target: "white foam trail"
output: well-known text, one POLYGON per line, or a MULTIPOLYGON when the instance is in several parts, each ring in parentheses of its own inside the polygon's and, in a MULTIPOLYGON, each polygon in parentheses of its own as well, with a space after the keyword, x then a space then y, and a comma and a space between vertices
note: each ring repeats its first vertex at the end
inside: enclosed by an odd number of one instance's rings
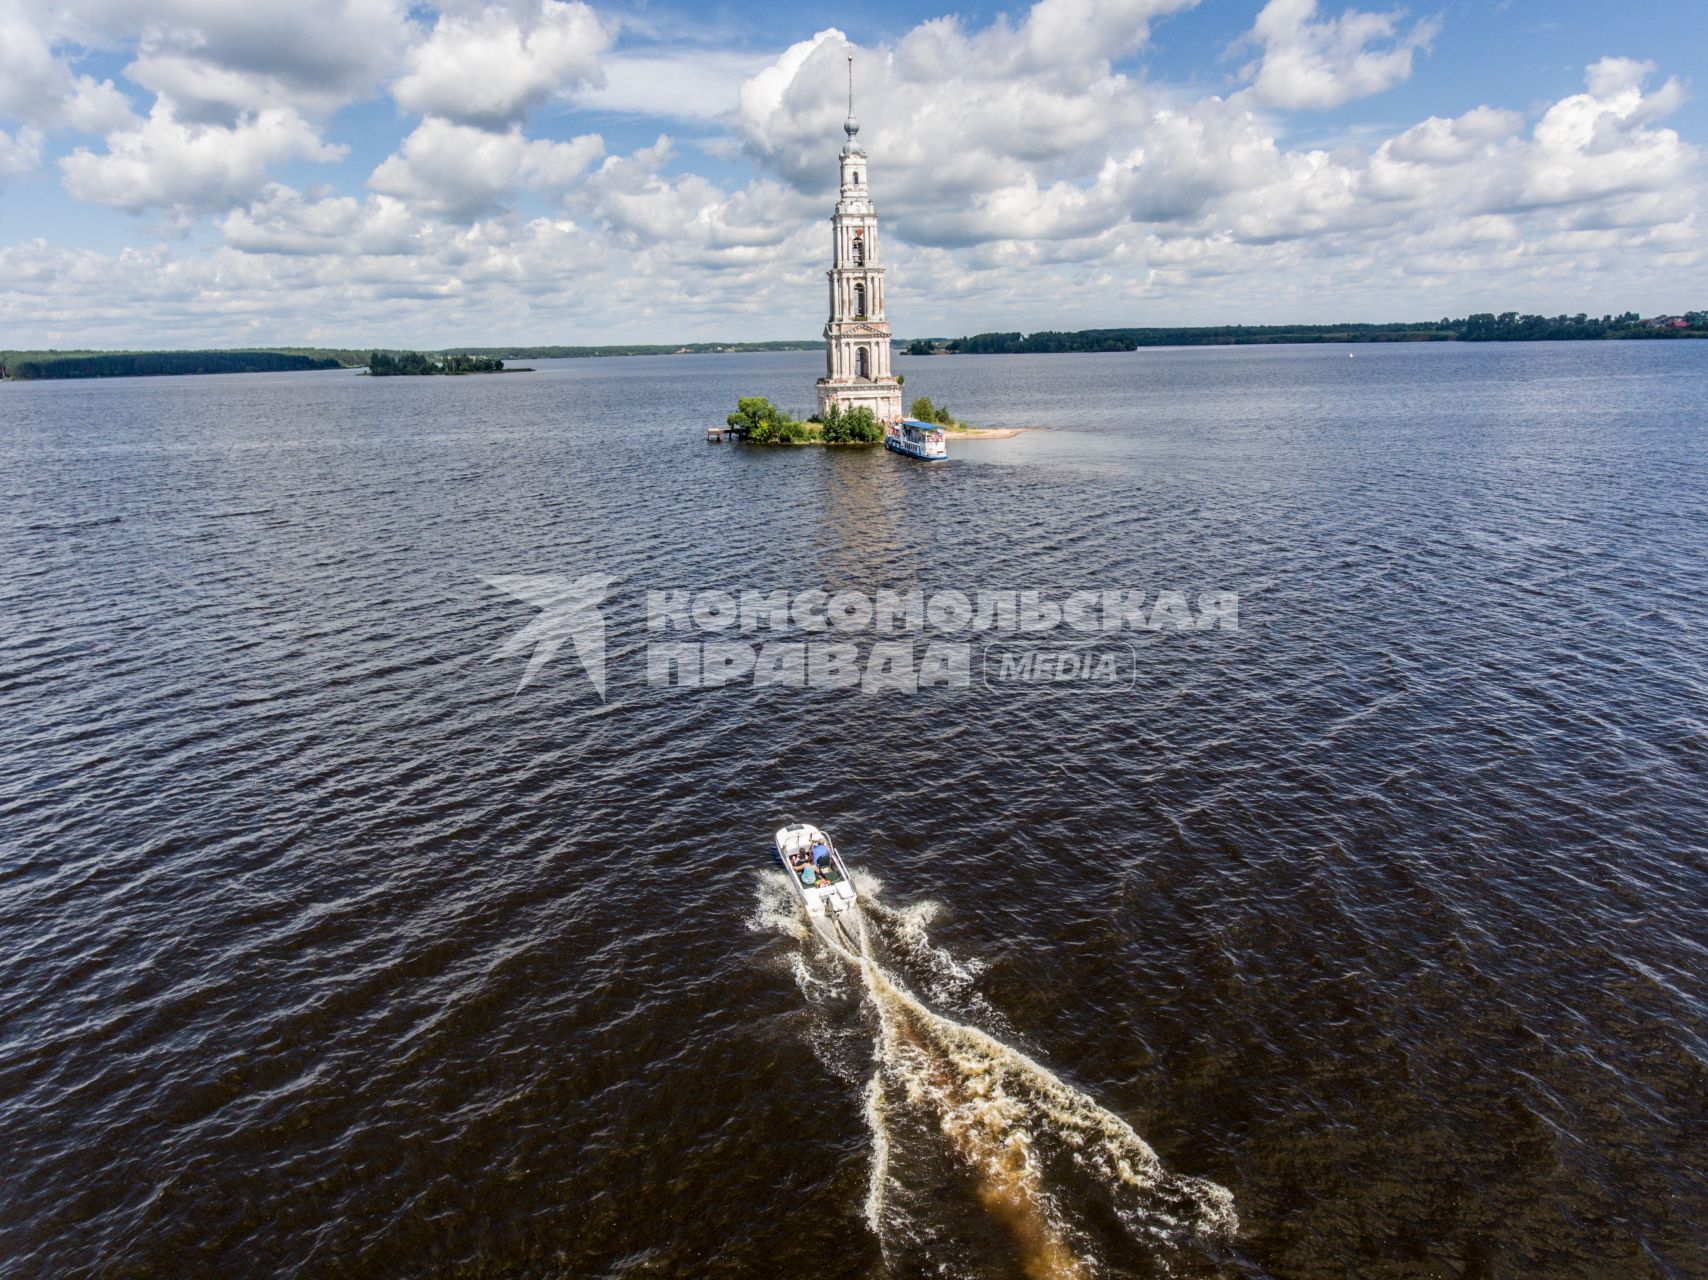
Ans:
POLYGON ((750 932, 761 933, 779 932, 804 941, 811 935, 798 902, 793 894, 783 874, 761 876, 759 894, 754 910, 745 923, 750 932))
MULTIPOLYGON (((1062 1182, 1070 1204, 1089 1191, 1099 1193, 1135 1238, 1160 1247, 1162 1268, 1173 1250, 1232 1238, 1238 1226, 1230 1192, 1210 1181, 1170 1174, 1134 1128, 1031 1058, 980 1029, 936 1013, 906 989, 877 959, 866 913, 904 957, 940 973, 936 955, 954 963, 923 931, 933 909, 895 909, 880 901, 873 877, 859 877, 865 909, 855 915, 855 950, 828 929, 808 935, 786 880, 779 874, 774 881, 792 910, 792 937, 818 936, 860 974, 878 1022, 877 1069, 866 1086, 866 1116, 874 1144, 865 1215, 887 1256, 893 1135, 890 1115, 898 1106, 932 1121, 951 1151, 973 1176, 979 1201, 1008 1227, 1026 1275, 1071 1280, 1095 1274, 1096 1262, 1084 1232, 1070 1221, 1052 1187, 1062 1182)), ((958 969, 969 976, 978 970, 963 962, 958 969)))
POLYGON ((865 1210, 865 1214, 869 1227, 881 1242, 885 1237, 884 1224, 885 1193, 888 1185, 890 1145, 883 1091, 882 1071, 873 1074, 866 1088, 865 1113, 868 1126, 873 1136, 873 1145, 865 1210))
POLYGON ((942 903, 926 899, 898 908, 890 906, 880 898, 881 882, 874 882, 868 889, 868 877, 861 878, 865 910, 870 911, 886 930, 886 941, 922 973, 927 994, 933 999, 1006 1029, 1006 1022, 977 989, 978 980, 988 966, 982 960, 958 958, 932 941, 926 929, 942 911, 942 903))

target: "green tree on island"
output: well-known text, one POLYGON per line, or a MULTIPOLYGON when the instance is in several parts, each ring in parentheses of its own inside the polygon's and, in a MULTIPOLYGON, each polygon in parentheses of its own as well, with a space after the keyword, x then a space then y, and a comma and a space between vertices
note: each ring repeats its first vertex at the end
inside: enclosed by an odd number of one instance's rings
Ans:
POLYGON ((737 411, 726 416, 727 425, 736 431, 744 441, 755 444, 778 445, 818 442, 829 445, 860 445, 882 443, 884 430, 871 409, 863 406, 846 411, 833 406, 819 425, 792 419, 763 397, 740 397, 737 411))
POLYGON ((946 406, 935 406, 929 397, 921 396, 912 401, 908 416, 918 421, 952 427, 960 425, 946 406))
POLYGON ((825 444, 877 444, 883 441, 884 429, 871 408, 862 405, 845 411, 834 405, 824 419, 821 431, 821 438, 825 444))
POLYGON ((740 397, 737 411, 728 415, 726 423, 746 441, 757 444, 781 444, 802 443, 812 438, 814 430, 806 424, 790 418, 779 410, 766 397, 740 397))

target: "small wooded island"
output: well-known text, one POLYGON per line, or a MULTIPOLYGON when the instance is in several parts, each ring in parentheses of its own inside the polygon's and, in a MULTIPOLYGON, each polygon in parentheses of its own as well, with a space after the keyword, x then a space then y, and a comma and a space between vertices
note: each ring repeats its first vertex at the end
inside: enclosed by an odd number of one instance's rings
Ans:
MULTIPOLYGON (((728 431, 744 443, 767 445, 879 445, 885 441, 885 428, 870 408, 861 406, 846 410, 834 406, 826 413, 798 421, 777 408, 766 397, 740 397, 737 410, 726 418, 728 431)), ((928 397, 920 396, 912 402, 909 416, 916 421, 935 424, 951 432, 974 437, 1003 438, 1016 434, 1018 429, 984 430, 955 419, 946 406, 935 406, 928 397)))
POLYGON ((457 375, 533 371, 528 369, 506 369, 503 359, 487 356, 448 354, 436 356, 414 351, 388 352, 375 350, 369 357, 367 373, 372 376, 453 376, 457 375))

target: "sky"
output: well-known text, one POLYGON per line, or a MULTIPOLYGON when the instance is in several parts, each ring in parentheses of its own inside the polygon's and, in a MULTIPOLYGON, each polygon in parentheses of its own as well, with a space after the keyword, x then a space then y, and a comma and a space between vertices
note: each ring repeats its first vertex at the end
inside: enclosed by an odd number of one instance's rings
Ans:
POLYGON ((850 51, 893 330, 900 338, 1046 328, 1435 319, 1483 311, 1667 313, 1708 307, 1708 114, 1691 81, 1708 63, 1708 25, 1698 0, 1620 6, 1569 0, 1342 5, 1334 0, 1038 0, 1037 4, 585 3, 580 0, 291 0, 0 0, 0 347, 408 346, 810 339, 821 330, 850 51))

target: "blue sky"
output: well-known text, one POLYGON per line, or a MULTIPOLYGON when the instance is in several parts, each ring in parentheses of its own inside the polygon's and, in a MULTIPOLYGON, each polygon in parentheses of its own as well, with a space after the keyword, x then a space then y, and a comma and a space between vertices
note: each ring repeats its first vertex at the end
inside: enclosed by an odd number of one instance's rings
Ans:
POLYGON ((1034 5, 585 4, 575 0, 451 0, 439 7, 384 0, 311 0, 218 7, 187 0, 0 0, 0 346, 653 341, 810 336, 821 326, 828 204, 841 132, 844 47, 852 42, 898 335, 1101 325, 1407 319, 1491 309, 1663 311, 1705 307, 1703 163, 1708 117, 1691 78, 1708 60, 1708 24, 1686 3, 1338 4, 1320 0, 1042 0, 1034 5))

